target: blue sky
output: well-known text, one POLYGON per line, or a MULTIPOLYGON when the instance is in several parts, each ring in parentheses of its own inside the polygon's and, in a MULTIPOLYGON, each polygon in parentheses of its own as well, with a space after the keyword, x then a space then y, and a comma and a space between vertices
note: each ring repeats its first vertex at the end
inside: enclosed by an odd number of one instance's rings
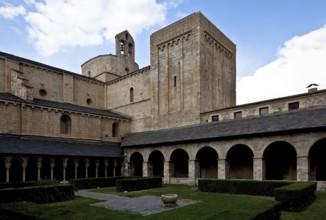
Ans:
POLYGON ((141 68, 149 65, 149 38, 151 33, 194 12, 200 11, 210 20, 237 45, 237 103, 239 104, 306 92, 306 86, 311 83, 319 83, 319 89, 326 89, 326 0, 275 0, 271 1, 257 0, 163 0, 157 1, 149 0, 24 0, 0 0, 0 30, 1 36, 0 51, 20 56, 80 74, 80 65, 92 57, 102 54, 115 53, 114 44, 114 35, 124 30, 128 29, 134 37, 136 44, 136 61, 141 68))

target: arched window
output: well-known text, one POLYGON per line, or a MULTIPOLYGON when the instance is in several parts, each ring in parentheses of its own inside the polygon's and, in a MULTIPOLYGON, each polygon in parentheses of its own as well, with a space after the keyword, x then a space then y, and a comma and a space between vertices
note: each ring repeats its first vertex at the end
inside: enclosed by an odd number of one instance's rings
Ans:
POLYGON ((130 102, 134 102, 134 89, 132 88, 130 88, 130 102))
POLYGON ((133 47, 131 43, 129 43, 128 48, 128 56, 131 56, 132 54, 132 47, 133 47))
POLYGON ((71 120, 69 116, 67 115, 62 115, 60 119, 60 132, 63 134, 69 134, 71 131, 71 120))
POLYGON ((122 40, 120 43, 120 52, 121 54, 125 54, 125 42, 122 40))
POLYGON ((113 123, 112 126, 112 137, 118 137, 118 124, 117 123, 113 123))

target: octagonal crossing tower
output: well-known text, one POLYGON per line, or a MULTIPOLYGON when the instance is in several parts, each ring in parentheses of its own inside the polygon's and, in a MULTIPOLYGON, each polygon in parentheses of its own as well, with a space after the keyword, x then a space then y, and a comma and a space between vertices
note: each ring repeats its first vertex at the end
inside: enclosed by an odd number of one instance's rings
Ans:
POLYGON ((236 45, 227 37, 201 13, 197 12, 190 15, 156 32, 151 35, 151 69, 153 88, 152 106, 153 124, 153 129, 168 128, 200 123, 200 114, 206 112, 235 105, 236 101, 235 83, 236 75, 236 45))
POLYGON ((116 35, 115 38, 116 55, 108 54, 104 55, 100 55, 89 60, 82 64, 82 74, 86 76, 90 77, 106 82, 113 80, 129 73, 135 71, 139 69, 138 65, 135 61, 135 43, 130 33, 126 30, 116 35))

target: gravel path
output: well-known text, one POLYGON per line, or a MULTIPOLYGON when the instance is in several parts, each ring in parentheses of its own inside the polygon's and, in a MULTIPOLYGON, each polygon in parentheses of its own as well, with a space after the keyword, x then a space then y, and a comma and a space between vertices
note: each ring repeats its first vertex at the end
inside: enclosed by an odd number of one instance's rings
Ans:
POLYGON ((118 196, 114 195, 99 193, 91 192, 83 190, 80 190, 74 193, 78 196, 96 199, 104 201, 91 204, 93 206, 107 208, 122 211, 128 211, 136 213, 143 215, 149 215, 158 213, 180 207, 192 204, 195 202, 188 200, 177 200, 177 207, 171 208, 163 207, 162 204, 161 198, 157 196, 144 196, 132 198, 118 196))

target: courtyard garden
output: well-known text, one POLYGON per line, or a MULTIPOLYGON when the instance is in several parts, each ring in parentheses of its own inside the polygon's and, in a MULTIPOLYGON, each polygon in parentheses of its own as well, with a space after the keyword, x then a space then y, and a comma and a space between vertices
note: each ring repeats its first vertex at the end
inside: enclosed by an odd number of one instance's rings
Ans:
MULTIPOLYGON (((116 187, 109 187, 92 189, 87 191, 133 198, 148 195, 156 196, 160 197, 162 194, 173 193, 177 193, 179 200, 192 201, 189 205, 177 208, 168 209, 157 214, 143 216, 143 215, 126 211, 119 211, 100 207, 96 207, 89 205, 100 201, 98 200, 76 196, 73 200, 44 204, 39 204, 28 202, 24 202, 4 203, 0 204, 1 208, 9 212, 14 212, 22 215, 26 219, 119 219, 191 219, 254 219, 258 214, 275 206, 277 203, 273 197, 263 196, 257 196, 239 195, 198 191, 197 188, 185 185, 162 185, 162 187, 145 190, 126 192, 117 192, 116 187)), ((324 219, 326 215, 326 193, 320 192, 316 192, 316 200, 304 210, 300 212, 281 212, 281 219, 324 219)), ((2 213, 1 219, 11 219, 3 213, 2 213)))

